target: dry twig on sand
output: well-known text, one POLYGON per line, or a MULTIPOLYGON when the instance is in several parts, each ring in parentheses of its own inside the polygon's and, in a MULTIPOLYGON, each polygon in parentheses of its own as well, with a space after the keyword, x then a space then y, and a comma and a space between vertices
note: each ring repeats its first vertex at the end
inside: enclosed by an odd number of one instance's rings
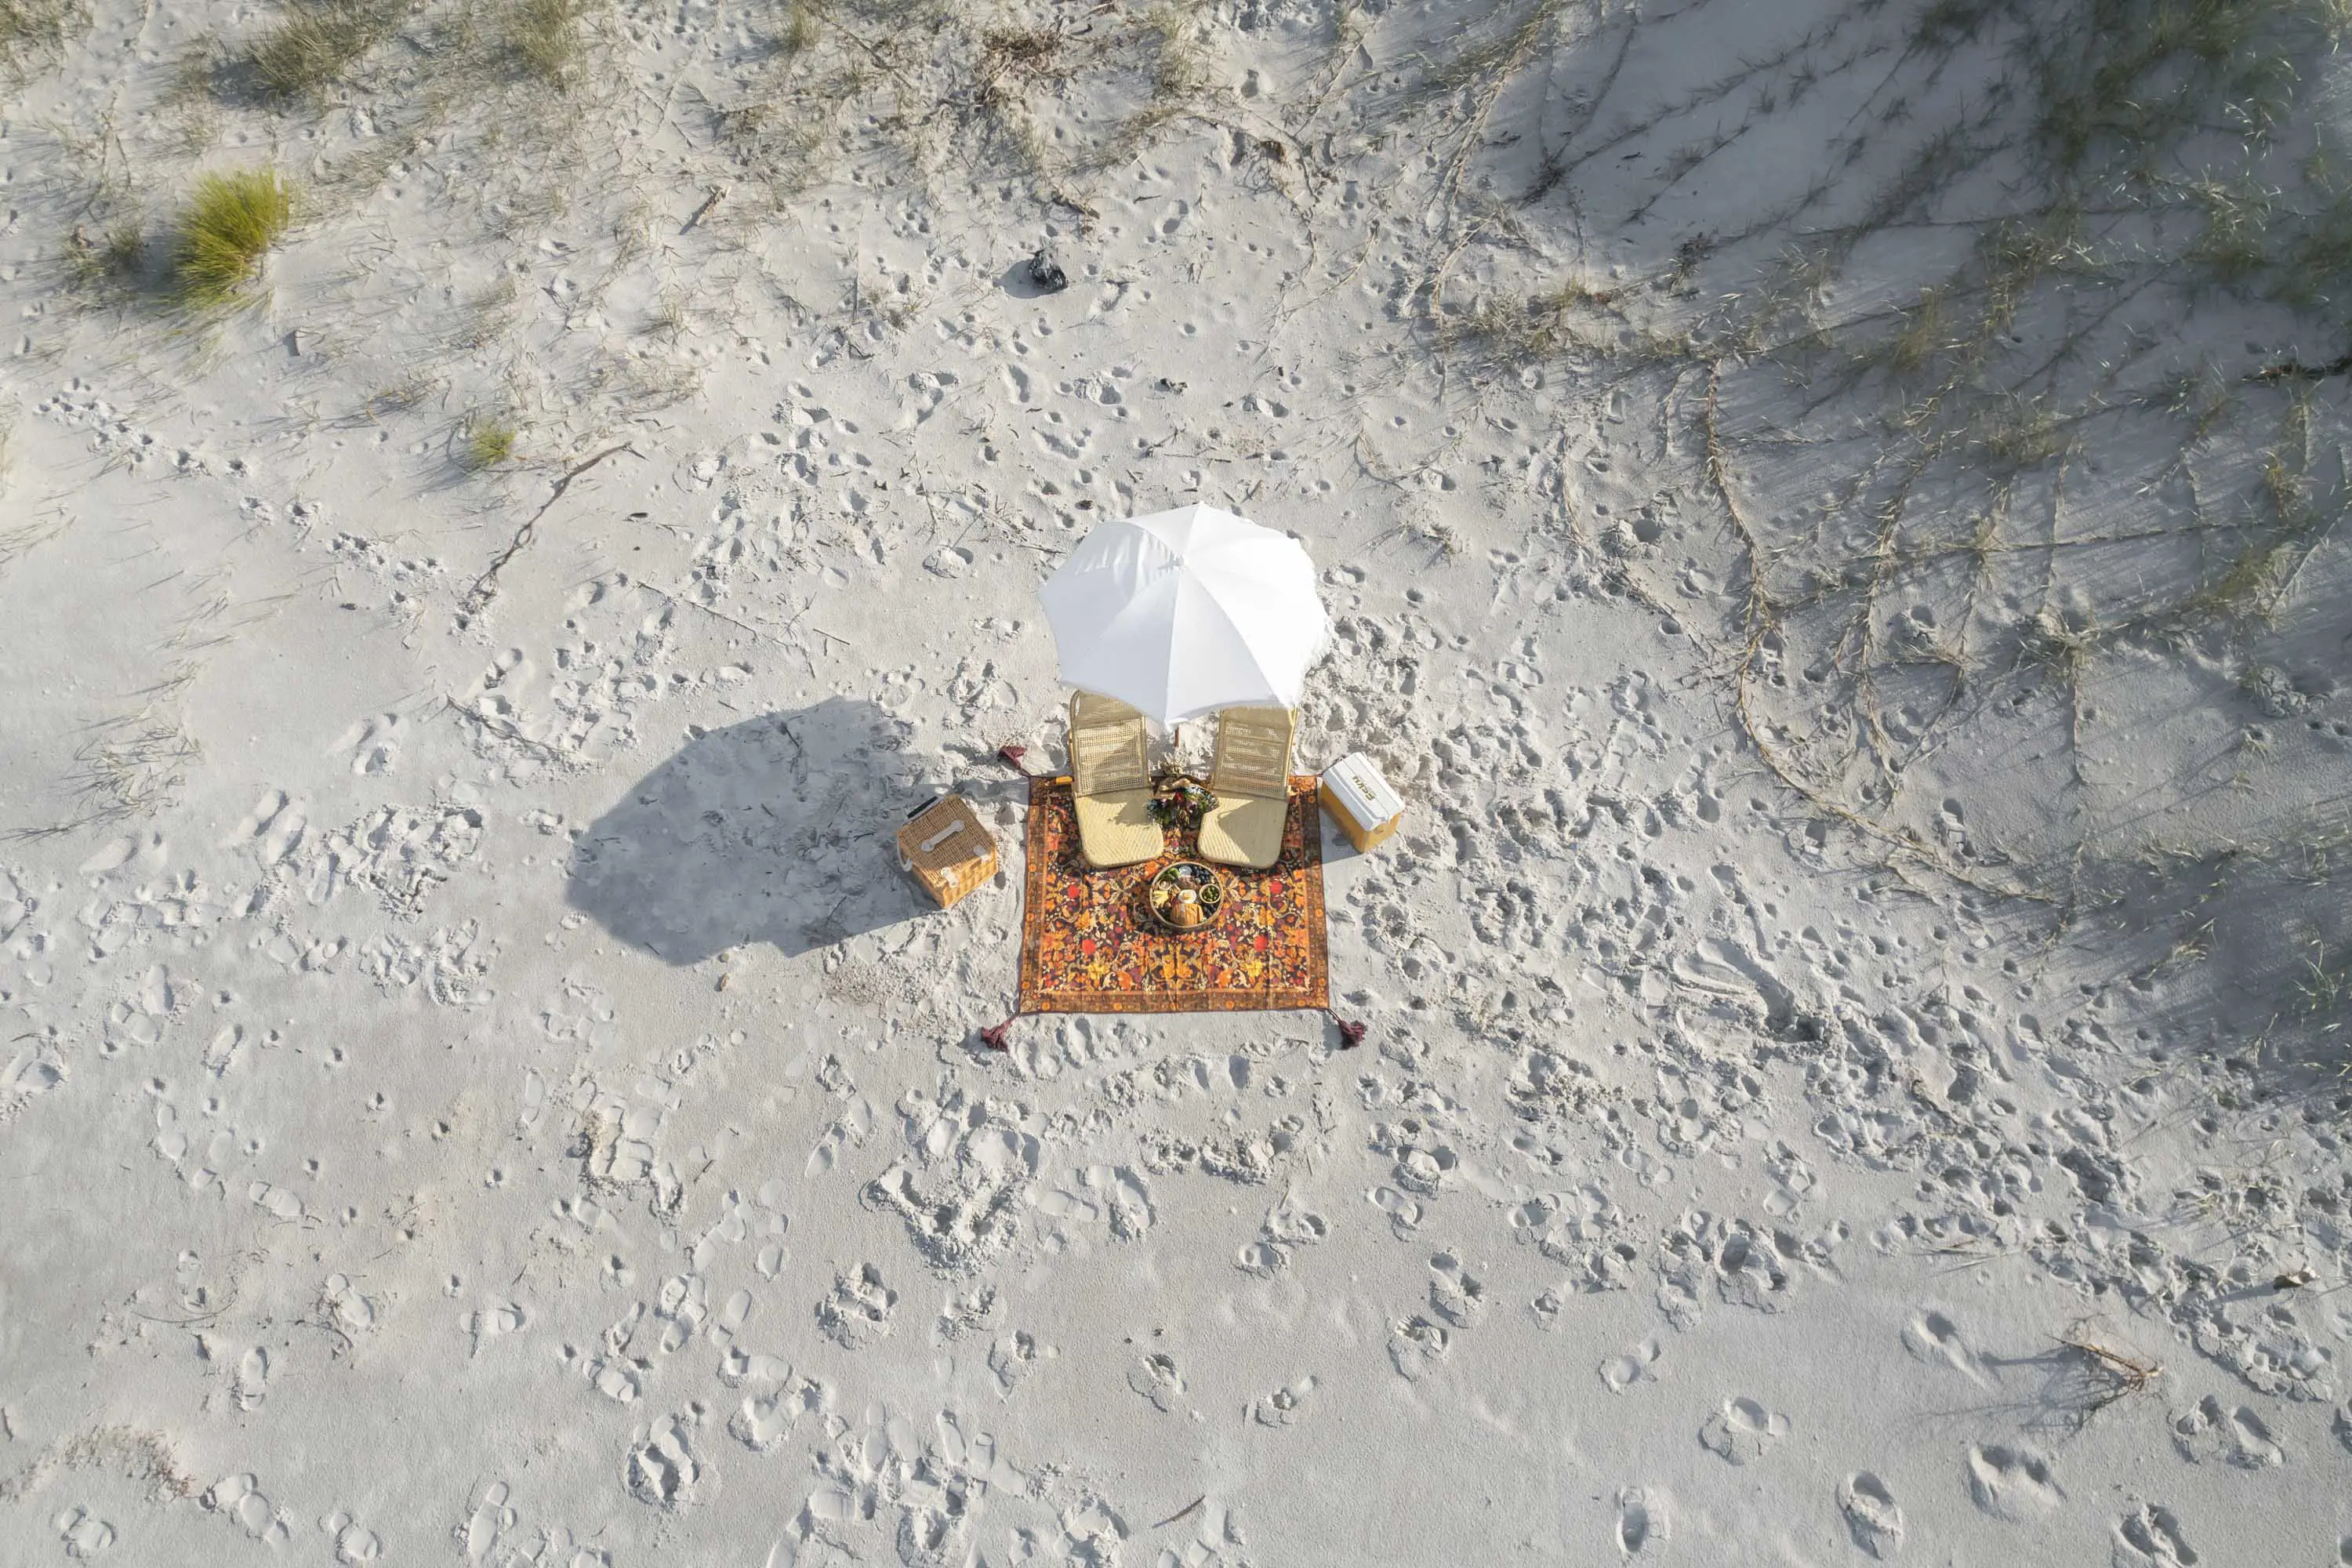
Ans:
POLYGON ((550 495, 520 528, 506 547, 488 564, 468 590, 460 606, 459 625, 468 624, 497 596, 499 574, 532 539, 538 523, 562 497, 572 482, 604 461, 622 453, 636 454, 629 444, 624 443, 607 448, 572 467, 555 480, 550 495))
POLYGON ((1202 1508, 1206 1500, 1205 1495, 1197 1498, 1178 1511, 1154 1524, 1151 1528, 1157 1530, 1180 1521, 1192 1515, 1202 1508))
POLYGON ((2148 1389, 2165 1370, 2158 1362, 2117 1350, 2084 1336, 2080 1323, 2057 1339, 2059 1345, 2077 1354, 2091 1385, 2084 1390, 2084 1405, 2080 1417, 2085 1423, 2105 1408, 2148 1389))

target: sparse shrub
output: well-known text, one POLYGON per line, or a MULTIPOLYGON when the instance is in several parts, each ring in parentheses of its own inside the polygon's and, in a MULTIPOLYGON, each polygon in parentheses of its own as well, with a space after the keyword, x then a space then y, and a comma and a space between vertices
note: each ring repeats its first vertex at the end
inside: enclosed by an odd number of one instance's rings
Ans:
POLYGON ((828 164, 828 120, 818 116, 794 116, 776 104, 761 102, 722 112, 718 121, 720 137, 731 158, 744 173, 761 181, 779 196, 790 195, 822 178, 828 164))
POLYGON ((400 7, 384 0, 307 0, 289 8, 284 18, 255 43, 250 66, 262 87, 274 97, 287 99, 314 96, 339 79, 373 48, 389 39, 399 28, 400 7))
POLYGON ((819 37, 820 28, 817 9, 804 0, 799 0, 787 8, 783 25, 772 37, 772 46, 776 54, 789 58, 803 53, 814 47, 819 37))
POLYGON ((1975 40, 1998 16, 2000 6, 1992 0, 1935 0, 1920 15, 1914 29, 1914 47, 1929 50, 1945 49, 1975 40))
POLYGON ((136 222, 126 220, 111 225, 96 236, 79 226, 67 242, 66 268, 75 284, 83 289, 100 292, 130 285, 138 276, 145 250, 145 239, 136 222))
POLYGON ((2047 464, 2068 450, 2067 430, 2047 408, 2014 399, 1993 403, 1981 409, 1970 430, 1974 450, 1991 471, 2010 473, 2047 464))
POLYGON ((461 448, 462 460, 467 470, 480 472, 496 467, 513 458, 520 432, 512 422, 495 417, 478 416, 469 420, 463 435, 461 448))
POLYGON ((370 420, 379 419, 387 415, 406 412, 420 406, 437 388, 437 384, 430 376, 417 372, 399 381, 377 388, 369 395, 362 405, 363 415, 370 420))
POLYGON ((164 65, 158 103, 161 121, 174 132, 184 152, 198 155, 216 140, 220 127, 219 110, 224 95, 226 62, 214 38, 201 35, 181 47, 164 65))
POLYGON ((189 302, 203 307, 221 307, 236 301, 258 274, 266 256, 289 228, 294 214, 293 190, 278 171, 267 167, 205 175, 200 179, 180 225, 175 270, 181 296, 189 302))
POLYGON ((2101 645, 2102 632, 2095 623, 2045 608, 2019 628, 2021 661, 2030 666, 2067 674, 2078 673, 2101 645))
POLYGON ((1048 27, 988 29, 982 38, 979 95, 982 102, 994 104, 1020 97, 1017 84, 1056 79, 1068 73, 1057 64, 1066 41, 1060 31, 1048 27))
POLYGON ((2278 223, 2271 194, 2248 180, 2232 184, 2208 180, 2192 186, 2192 194, 2202 212, 2203 226, 2190 255, 2217 282, 2229 287, 2243 286, 2273 265, 2278 240, 2278 223))
POLYGON ((2332 951, 2315 941, 2303 974, 2295 984, 2295 1014, 2299 1021, 2323 1038, 2332 1038, 2344 1032, 2347 1018, 2352 1018, 2352 950, 2339 948, 2332 951))
POLYGON ((76 0, 0 0, 0 70, 20 69, 27 57, 58 49, 84 16, 76 0))
POLYGON ((1207 86, 1205 52, 1196 34, 1190 11, 1164 4, 1148 12, 1142 22, 1142 31, 1155 45, 1150 89, 1155 107, 1171 113, 1182 102, 1203 91, 1207 86))
POLYGON ((505 53, 519 71, 558 89, 569 82, 585 48, 582 25, 590 8, 587 0, 518 0, 505 16, 501 37, 505 53))
POLYGON ((1903 318, 1905 325, 1894 339, 1888 353, 1889 362, 1899 374, 1913 374, 1924 368, 1944 346, 1948 331, 1945 317, 1945 291, 1931 287, 1922 291, 1917 306, 1903 318))
POLYGON ((1482 298, 1466 311, 1440 321, 1436 336, 1439 349, 1490 369, 1511 370, 1566 356, 1651 361, 1687 353, 1686 342, 1663 336, 1633 320, 1626 312, 1624 297, 1619 290, 1598 289, 1573 279, 1512 303, 1482 298))

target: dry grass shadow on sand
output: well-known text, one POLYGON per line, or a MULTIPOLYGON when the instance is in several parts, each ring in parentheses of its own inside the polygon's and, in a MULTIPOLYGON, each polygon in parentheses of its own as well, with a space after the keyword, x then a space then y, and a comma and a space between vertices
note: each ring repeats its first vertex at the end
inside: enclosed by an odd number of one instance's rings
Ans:
MULTIPOLYGON (((2305 853, 2343 824, 2342 764, 2352 750, 2351 563, 2336 531, 2351 486, 2352 186, 2331 109, 2342 9, 2302 0, 2079 0, 2054 7, 1956 0, 1922 8, 1827 4, 1757 33, 1733 69, 1675 45, 1736 18, 1717 5, 1650 16, 1523 4, 1424 47, 1427 76, 1367 99, 1447 152, 1414 198, 1431 232, 1413 302, 1429 343, 1474 395, 1494 403, 1563 373, 1586 414, 1647 404, 1665 410, 1662 461, 1676 480, 1596 537, 1577 492, 1594 477, 1564 462, 1539 530, 1583 558, 1601 584, 1676 623, 1691 620, 1691 571, 1719 585, 1702 638, 1740 731, 1779 782, 1850 836, 1854 855, 1927 890, 2038 910, 2047 954, 2079 933, 2085 963, 2197 963, 2200 928, 2292 926, 2300 949, 2347 945, 2341 860, 2305 853), (1621 97, 1633 70, 1650 91, 1639 106, 1621 97)), ((2253 968, 2242 1028, 2315 1028, 2303 957, 2253 968)))

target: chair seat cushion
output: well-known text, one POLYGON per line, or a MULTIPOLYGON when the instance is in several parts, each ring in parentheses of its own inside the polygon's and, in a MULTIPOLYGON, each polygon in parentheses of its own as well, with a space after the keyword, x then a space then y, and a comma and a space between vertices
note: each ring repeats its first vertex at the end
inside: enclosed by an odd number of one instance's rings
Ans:
POLYGON ((1224 799, 1202 816, 1198 837, 1200 853, 1205 860, 1261 869, 1272 866, 1279 857, 1288 806, 1286 799, 1240 797, 1224 799))
POLYGON ((1149 812, 1153 795, 1147 789, 1072 797, 1082 851, 1088 864, 1101 869, 1137 864, 1155 858, 1164 851, 1162 830, 1149 812))

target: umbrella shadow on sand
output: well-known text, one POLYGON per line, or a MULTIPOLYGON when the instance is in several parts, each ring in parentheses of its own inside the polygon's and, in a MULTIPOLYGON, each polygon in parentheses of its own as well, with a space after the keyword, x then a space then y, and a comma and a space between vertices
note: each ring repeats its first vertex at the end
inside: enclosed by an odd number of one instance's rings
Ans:
POLYGON ((766 942, 792 955, 907 921, 930 908, 897 865, 894 833, 919 795, 895 790, 887 779, 890 758, 908 749, 911 730, 868 701, 835 698, 799 711, 773 714, 700 734, 636 784, 575 841, 566 900, 614 937, 677 965, 690 965, 742 942, 766 942))

